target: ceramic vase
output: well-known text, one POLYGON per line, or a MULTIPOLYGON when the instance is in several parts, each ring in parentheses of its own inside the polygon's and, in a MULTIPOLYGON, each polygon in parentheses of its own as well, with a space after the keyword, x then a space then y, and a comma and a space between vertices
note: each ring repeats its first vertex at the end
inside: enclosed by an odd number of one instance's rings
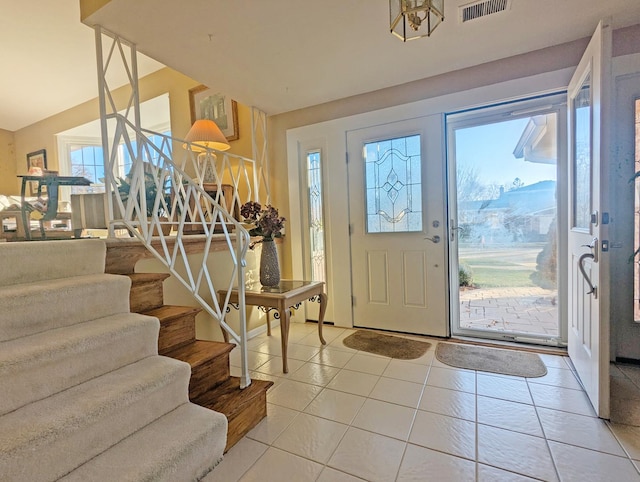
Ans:
POLYGON ((260 262, 260 281, 263 286, 275 286, 279 284, 280 280, 280 273, 278 255, 276 245, 273 240, 264 240, 262 243, 262 248, 260 262))

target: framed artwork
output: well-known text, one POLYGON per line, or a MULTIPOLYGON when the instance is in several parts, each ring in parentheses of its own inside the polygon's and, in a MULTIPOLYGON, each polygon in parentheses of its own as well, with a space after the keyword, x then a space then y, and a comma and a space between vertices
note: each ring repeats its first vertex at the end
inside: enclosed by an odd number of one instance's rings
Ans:
POLYGON ((47 169, 47 165, 46 150, 42 149, 27 154, 27 172, 30 172, 32 168, 39 168, 43 172, 47 169))
POLYGON ((203 119, 208 119, 214 121, 218 126, 228 141, 239 139, 237 112, 237 103, 228 96, 202 85, 189 90, 191 121, 192 125, 196 120, 203 119))
MULTIPOLYGON (((31 175, 43 175, 47 169, 46 149, 42 149, 27 154, 27 172, 31 175)), ((29 196, 35 196, 38 194, 38 183, 30 181, 29 184, 29 196)), ((41 190, 41 194, 46 194, 46 186, 42 186, 41 190)))

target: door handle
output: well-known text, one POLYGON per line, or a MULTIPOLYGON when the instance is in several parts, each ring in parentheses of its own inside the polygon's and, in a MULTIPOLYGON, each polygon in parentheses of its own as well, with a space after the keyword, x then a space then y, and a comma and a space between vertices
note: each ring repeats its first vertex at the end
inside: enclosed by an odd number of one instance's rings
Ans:
POLYGON ((450 230, 449 228, 450 236, 450 241, 454 243, 455 239, 457 233, 456 232, 463 229, 462 227, 456 225, 456 223, 454 219, 450 219, 450 230))
POLYGON ((580 246, 584 247, 591 248, 593 256, 592 255, 593 261, 597 263, 599 260, 599 249, 598 238, 594 237, 591 242, 590 244, 585 244, 580 246))
POLYGON ((424 239, 428 240, 434 243, 434 244, 438 244, 441 240, 441 238, 439 235, 435 235, 432 237, 425 237, 424 239))
POLYGON ((593 285, 591 280, 586 272, 584 268, 584 260, 590 258, 595 260, 595 255, 591 253, 586 253, 581 255, 578 261, 578 266, 581 273, 585 279, 590 289, 586 294, 593 294, 595 300, 597 298, 597 287, 593 285))

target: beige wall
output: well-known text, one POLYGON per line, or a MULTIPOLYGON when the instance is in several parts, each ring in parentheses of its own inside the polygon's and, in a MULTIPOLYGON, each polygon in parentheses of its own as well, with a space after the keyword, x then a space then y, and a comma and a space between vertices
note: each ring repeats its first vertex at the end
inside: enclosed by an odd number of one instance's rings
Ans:
MULTIPOLYGON (((100 118, 98 98, 91 100, 19 130, 14 133, 15 141, 15 154, 11 168, 18 174, 26 174, 26 153, 45 148, 47 151, 48 169, 59 170, 59 162, 55 134, 100 118)), ((189 89, 198 85, 198 82, 169 68, 164 68, 141 79, 139 83, 140 97, 141 103, 165 93, 169 94, 172 133, 176 137, 180 138, 185 136, 191 125, 189 103, 189 89)), ((251 158, 251 115, 248 107, 238 103, 239 140, 230 142, 232 153, 251 158)), ((19 182, 14 174, 13 181, 3 185, 2 194, 19 194, 19 182)), ((128 97, 128 89, 122 88, 115 91, 117 100, 123 108, 128 97)), ((2 151, 0 151, 0 161, 2 158, 2 151)))
POLYGON ((0 194, 13 194, 13 190, 16 184, 16 168, 15 145, 14 133, 6 130, 0 129, 0 194))

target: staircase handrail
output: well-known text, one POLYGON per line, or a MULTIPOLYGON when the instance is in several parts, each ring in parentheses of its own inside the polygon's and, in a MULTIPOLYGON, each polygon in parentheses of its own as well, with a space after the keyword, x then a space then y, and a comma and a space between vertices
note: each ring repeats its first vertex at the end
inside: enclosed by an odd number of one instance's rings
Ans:
POLYGON ((146 129, 139 129, 121 114, 115 114, 108 117, 116 122, 105 178, 110 221, 110 232, 117 228, 125 228, 142 242, 145 246, 193 296, 207 313, 220 323, 221 327, 240 348, 241 360, 241 388, 247 387, 251 382, 248 370, 245 289, 246 254, 250 243, 250 235, 239 220, 229 212, 228 208, 238 213, 244 195, 250 201, 257 195, 256 182, 248 171, 247 165, 255 166, 255 162, 248 158, 197 146, 183 140, 146 129), (213 238, 223 239, 232 269, 226 284, 222 284, 220 274, 214 282, 207 264, 213 238), (198 264, 189 261, 183 238, 196 231, 205 237, 204 250, 198 264), (231 305, 228 298, 233 288, 238 290, 239 334, 224 319, 231 305), (132 160, 131 170, 125 179, 115 176, 118 164, 118 152, 120 145, 132 160), (184 147, 185 157, 181 163, 176 163, 173 154, 173 145, 184 147), (214 175, 213 190, 205 188, 206 184, 203 180, 207 170, 214 175), (227 295, 224 300, 218 300, 217 289, 226 289, 227 295), (162 226, 169 226, 173 232, 169 234, 162 233, 162 226), (238 168, 233 170, 232 159, 238 168), (186 171, 194 172, 195 179, 186 171))

